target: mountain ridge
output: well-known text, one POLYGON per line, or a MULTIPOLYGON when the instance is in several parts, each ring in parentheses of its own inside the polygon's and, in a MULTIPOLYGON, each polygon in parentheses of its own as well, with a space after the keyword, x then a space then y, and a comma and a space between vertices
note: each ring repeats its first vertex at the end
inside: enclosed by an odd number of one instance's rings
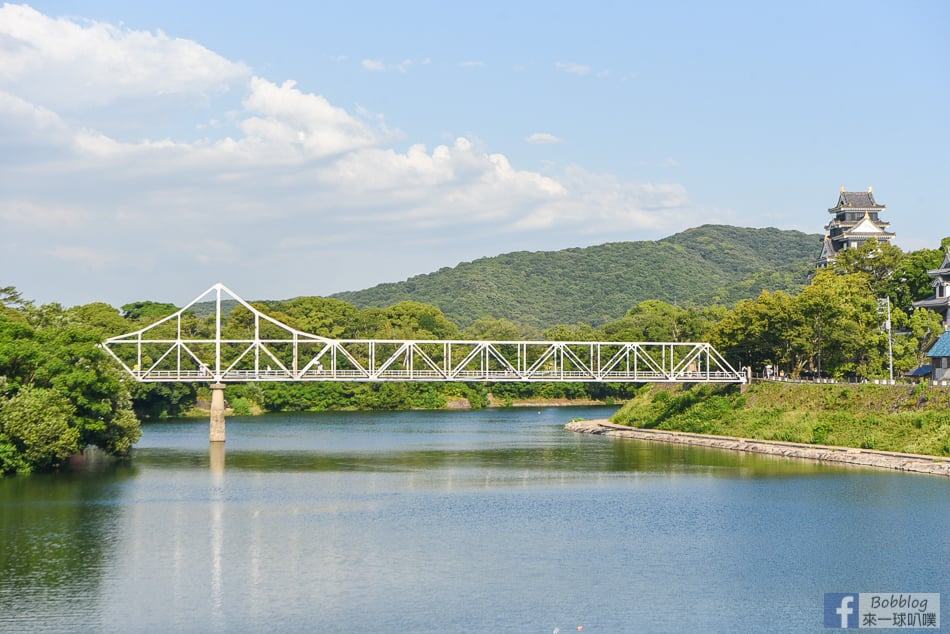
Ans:
POLYGON ((482 258, 411 277, 404 281, 380 284, 363 290, 337 293, 330 296, 364 308, 372 306, 385 307, 408 299, 438 306, 447 317, 463 328, 483 316, 509 319, 525 325, 541 328, 583 322, 595 326, 620 318, 633 306, 649 298, 685 305, 733 304, 740 299, 757 296, 763 290, 799 291, 806 283, 823 236, 773 228, 749 228, 708 224, 686 230, 655 241, 610 242, 599 245, 550 251, 518 251, 482 258))

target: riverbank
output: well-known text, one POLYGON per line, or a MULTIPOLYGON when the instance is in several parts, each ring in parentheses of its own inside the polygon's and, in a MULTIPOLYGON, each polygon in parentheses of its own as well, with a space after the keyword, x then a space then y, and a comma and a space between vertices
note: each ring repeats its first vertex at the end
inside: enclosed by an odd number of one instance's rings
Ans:
MULTIPOLYGON (((627 401, 621 400, 612 400, 608 401, 588 399, 549 398, 525 399, 510 400, 497 398, 489 394, 486 408, 528 408, 610 406, 621 405, 627 401)), ((198 403, 180 416, 187 418, 208 418, 210 414, 210 401, 206 399, 198 399, 198 403)), ((445 406, 440 408, 414 408, 420 411, 425 410, 469 410, 473 409, 471 402, 465 398, 451 398, 446 400, 445 406)), ((225 410, 225 416, 230 417, 235 415, 250 416, 256 416, 269 412, 255 403, 251 403, 239 412, 228 404, 225 410)), ((340 411, 358 411, 356 410, 336 410, 340 411)))
POLYGON ((564 428, 573 432, 629 438, 651 442, 681 444, 819 461, 950 477, 950 458, 822 445, 809 445, 798 443, 762 440, 663 430, 633 428, 604 420, 570 421, 564 428))
POLYGON ((673 431, 809 445, 821 445, 943 457, 950 457, 950 389, 921 385, 886 386, 882 385, 805 384, 757 382, 742 390, 738 386, 714 385, 646 385, 611 418, 611 422, 640 429, 673 431))

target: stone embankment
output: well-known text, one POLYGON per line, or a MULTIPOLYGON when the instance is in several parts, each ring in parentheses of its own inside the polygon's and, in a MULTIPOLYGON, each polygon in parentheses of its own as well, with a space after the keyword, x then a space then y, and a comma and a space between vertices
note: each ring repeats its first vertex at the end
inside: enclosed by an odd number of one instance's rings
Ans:
POLYGON ((574 432, 595 434, 657 442, 684 444, 794 458, 800 458, 813 460, 944 476, 950 478, 950 458, 852 448, 750 439, 651 429, 640 429, 611 423, 605 420, 571 421, 565 428, 574 432))

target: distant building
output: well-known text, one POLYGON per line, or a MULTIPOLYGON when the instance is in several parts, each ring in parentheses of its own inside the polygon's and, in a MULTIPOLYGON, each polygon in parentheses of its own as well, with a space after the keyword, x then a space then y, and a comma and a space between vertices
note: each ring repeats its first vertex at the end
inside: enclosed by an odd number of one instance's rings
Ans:
POLYGON ((826 234, 819 257, 815 264, 819 267, 827 267, 841 250, 859 247, 874 237, 881 242, 888 242, 894 238, 895 234, 886 230, 890 223, 880 220, 880 214, 887 208, 875 201, 872 187, 866 192, 846 192, 843 186, 840 191, 839 198, 836 206, 827 210, 834 216, 825 228, 826 234))
POLYGON ((941 315, 946 329, 950 324, 950 291, 950 250, 949 248, 939 269, 927 270, 928 275, 933 278, 932 285, 936 292, 932 297, 912 303, 914 309, 923 308, 932 310, 941 315))
POLYGON ((926 355, 932 359, 932 378, 933 382, 950 380, 950 331, 943 334, 931 348, 926 355))

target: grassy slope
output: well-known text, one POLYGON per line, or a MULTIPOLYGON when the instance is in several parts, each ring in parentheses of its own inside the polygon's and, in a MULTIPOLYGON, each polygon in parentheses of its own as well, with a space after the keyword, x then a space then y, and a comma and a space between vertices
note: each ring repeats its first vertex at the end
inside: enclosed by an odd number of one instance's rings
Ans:
POLYGON ((950 390, 925 386, 832 385, 826 384, 756 383, 742 395, 736 386, 694 386, 686 390, 661 386, 646 386, 612 418, 613 422, 639 427, 684 431, 751 438, 854 447, 935 455, 950 455, 950 390))

